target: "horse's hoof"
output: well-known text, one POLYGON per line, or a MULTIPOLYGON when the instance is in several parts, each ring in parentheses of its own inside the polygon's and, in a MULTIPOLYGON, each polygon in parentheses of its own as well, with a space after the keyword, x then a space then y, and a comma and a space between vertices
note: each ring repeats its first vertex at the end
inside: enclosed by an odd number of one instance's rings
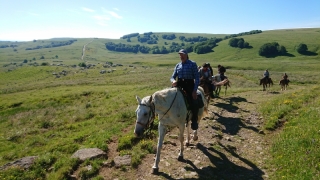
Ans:
POLYGON ((194 136, 193 139, 195 141, 199 140, 198 139, 198 136, 194 136))
POLYGON ((178 156, 178 161, 183 161, 184 160, 183 156, 178 156))
POLYGON ((190 145, 189 142, 186 142, 185 145, 188 146, 190 145))
POLYGON ((152 174, 158 174, 159 172, 159 168, 153 168, 152 170, 152 174))

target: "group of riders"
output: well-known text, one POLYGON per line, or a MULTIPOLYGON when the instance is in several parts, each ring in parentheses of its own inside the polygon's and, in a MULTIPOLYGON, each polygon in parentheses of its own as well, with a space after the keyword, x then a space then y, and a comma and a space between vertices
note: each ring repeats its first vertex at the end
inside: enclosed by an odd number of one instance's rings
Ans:
MULTIPOLYGON (((269 73, 268 69, 266 69, 263 74, 263 78, 260 80, 264 80, 267 81, 268 84, 272 83, 271 82, 271 78, 269 77, 269 73)), ((288 84, 289 82, 288 76, 285 72, 282 77, 282 79, 284 82, 284 83, 288 84)))
MULTIPOLYGON (((172 83, 172 87, 177 87, 184 91, 186 95, 187 103, 192 114, 191 121, 191 127, 194 131, 198 129, 198 115, 199 107, 197 97, 197 90, 201 80, 201 82, 206 82, 209 88, 210 92, 210 96, 213 97, 213 92, 215 89, 215 83, 213 79, 213 72, 212 68, 209 63, 204 63, 202 66, 198 67, 195 61, 189 59, 188 53, 185 49, 181 49, 178 53, 180 57, 181 62, 177 63, 175 67, 172 75, 170 79, 171 83, 172 83)), ((225 75, 226 70, 224 66, 218 65, 218 72, 220 76, 220 80, 222 81, 225 79, 227 79, 225 75)), ((264 73, 264 77, 270 82, 269 72, 267 69, 264 73)), ((284 73, 283 78, 285 81, 289 81, 286 73, 284 73)))
MULTIPOLYGON (((209 90, 209 94, 211 98, 215 98, 214 97, 213 91, 214 91, 216 87, 215 88, 215 83, 216 79, 215 79, 213 74, 213 70, 210 64, 211 63, 205 63, 201 66, 198 66, 198 70, 200 79, 200 86, 207 86, 209 90)), ((225 74, 226 70, 224 66, 218 65, 218 72, 220 76, 220 81, 222 81, 227 77, 223 74, 225 74)))

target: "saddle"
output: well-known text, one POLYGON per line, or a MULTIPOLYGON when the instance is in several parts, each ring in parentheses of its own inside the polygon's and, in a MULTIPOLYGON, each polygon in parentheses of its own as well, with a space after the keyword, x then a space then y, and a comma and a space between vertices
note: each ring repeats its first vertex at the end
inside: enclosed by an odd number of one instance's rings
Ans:
MULTIPOLYGON (((189 97, 187 95, 186 91, 185 91, 180 88, 177 88, 181 91, 179 92, 182 92, 186 106, 188 111, 189 111, 191 110, 189 102, 189 97)), ((204 105, 204 104, 202 100, 201 92, 198 90, 197 91, 197 95, 198 107, 199 109, 205 106, 204 105)))

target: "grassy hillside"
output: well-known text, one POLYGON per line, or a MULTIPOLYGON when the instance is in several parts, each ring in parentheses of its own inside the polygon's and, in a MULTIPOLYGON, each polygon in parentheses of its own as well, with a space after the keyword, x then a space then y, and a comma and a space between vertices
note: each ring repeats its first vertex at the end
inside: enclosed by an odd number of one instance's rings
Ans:
MULTIPOLYGON (((299 62, 307 60, 316 60, 309 62, 313 63, 317 62, 320 52, 319 44, 320 40, 320 29, 316 28, 309 29, 300 29, 282 30, 264 31, 261 33, 252 35, 240 36, 253 47, 250 49, 245 49, 233 48, 228 45, 229 39, 219 42, 217 47, 214 48, 212 53, 200 55, 191 53, 190 58, 201 64, 207 60, 213 64, 222 63, 227 66, 240 69, 248 68, 262 70, 265 66, 275 70, 280 70, 285 62, 299 62), (274 41, 286 47, 289 56, 280 56, 273 58, 266 58, 258 55, 258 51, 263 44, 274 41), (310 51, 316 54, 313 56, 308 56, 302 55, 296 52, 295 47, 300 43, 305 43, 310 51), (246 63, 236 63, 246 61, 246 63)), ((15 48, 0 48, 0 61, 1 65, 11 63, 21 63, 24 59, 31 60, 35 58, 38 63, 44 62, 53 63, 56 61, 61 61, 65 64, 77 64, 81 62, 82 49, 85 44, 89 43, 85 54, 84 61, 91 63, 101 63, 107 61, 119 62, 128 64, 136 62, 145 63, 152 66, 164 64, 173 65, 177 59, 177 53, 162 55, 123 53, 113 52, 106 50, 105 43, 110 42, 128 44, 139 44, 151 47, 155 45, 148 45, 145 43, 139 43, 134 36, 129 43, 124 39, 79 39, 71 45, 53 48, 47 48, 36 50, 24 50, 28 47, 35 47, 39 45, 48 44, 52 41, 63 41, 63 39, 39 40, 36 42, 0 42, 0 45, 7 44, 15 44, 19 46, 15 48), (41 55, 46 59, 40 60, 41 55)), ((178 37, 182 35, 188 37, 195 37, 197 36, 222 38, 227 35, 201 34, 191 34, 175 33, 177 38, 173 40, 165 40, 161 38, 162 34, 170 34, 168 33, 155 33, 159 38, 157 46, 165 46, 164 42, 168 42, 167 48, 173 42, 181 43, 178 37)))
MULTIPOLYGON (((21 157, 36 155, 41 157, 39 162, 44 168, 36 168, 28 173, 21 171, 0 174, 0 178, 12 175, 33 179, 60 179, 70 172, 76 163, 68 158, 78 149, 86 147, 99 147, 107 152, 109 142, 116 136, 120 142, 130 142, 133 138, 131 128, 135 121, 135 111, 137 104, 135 95, 142 97, 150 95, 157 90, 171 86, 169 80, 175 64, 180 61, 176 53, 163 55, 123 53, 113 52, 106 50, 105 43, 111 41, 117 43, 127 43, 126 40, 102 39, 79 39, 71 45, 53 48, 26 51, 26 47, 33 47, 55 41, 62 41, 68 39, 54 39, 50 40, 37 40, 37 42, 0 42, 0 45, 7 44, 17 44, 17 48, 0 48, 0 166, 21 157), (45 62, 57 64, 73 65, 82 62, 97 64, 93 68, 87 69, 68 66, 29 66, 30 61, 22 66, 18 66, 25 58, 29 61, 33 59, 39 64, 45 62), (124 64, 123 66, 112 67, 113 73, 99 74, 100 70, 107 69, 102 66, 107 61, 124 64), (81 59, 83 46, 88 43, 83 61, 81 59), (56 74, 63 71, 68 73, 57 78, 56 74), (122 132, 126 127, 130 129, 127 133, 122 132), (42 55, 45 59, 39 60, 42 55), (48 171, 51 166, 54 170, 48 171)), ((291 81, 290 88, 313 87, 314 91, 302 92, 308 96, 315 92, 319 93, 320 45, 320 28, 317 29, 302 29, 266 31, 259 34, 243 36, 241 37, 253 47, 249 49, 243 49, 233 48, 228 45, 228 40, 221 41, 212 53, 200 55, 190 53, 190 58, 196 61, 199 65, 205 62, 210 62, 217 74, 216 67, 220 63, 227 67, 227 75, 232 83, 232 88, 227 91, 230 96, 241 92, 254 93, 262 93, 258 81, 261 77, 264 69, 269 69, 273 80, 277 83, 283 73, 287 72, 291 81), (265 43, 275 41, 285 46, 290 56, 280 56, 273 58, 265 58, 258 55, 259 48, 265 43), (295 50, 295 46, 304 42, 315 55, 311 56, 300 55, 295 50)), ((274 103, 266 105, 265 109, 261 108, 266 118, 272 109, 274 119, 279 119, 288 114, 293 120, 292 113, 283 113, 281 108, 271 109, 280 103, 276 100, 269 99, 274 103)), ((131 154, 135 160, 133 164, 138 164, 143 154, 152 152, 142 152, 137 148, 133 151, 124 148, 121 154, 131 154)), ((224 37, 226 35, 196 34, 183 34, 175 33, 177 37, 181 35, 188 36, 224 37)), ((278 94, 280 88, 275 84, 269 91, 278 94)), ((294 113, 300 111, 307 111, 302 107, 293 105, 294 113)), ((156 140, 152 139, 142 142, 154 145, 156 140)), ((319 108, 319 101, 312 103, 313 109, 319 108)), ((164 40, 160 40, 158 45, 164 44, 164 40)), ((156 33, 160 38, 163 33, 156 33)), ((132 37, 132 44, 137 44, 132 37)), ((182 43, 177 39, 173 41, 182 43)), ((281 144, 281 139, 276 142, 281 144)), ((139 142, 135 147, 140 147, 139 142)))

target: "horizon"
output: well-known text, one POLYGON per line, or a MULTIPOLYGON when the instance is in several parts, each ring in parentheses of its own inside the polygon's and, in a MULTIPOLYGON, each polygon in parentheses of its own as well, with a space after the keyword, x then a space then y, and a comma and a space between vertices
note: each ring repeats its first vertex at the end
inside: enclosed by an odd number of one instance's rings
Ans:
POLYGON ((141 0, 133 2, 129 0, 121 0, 116 2, 99 0, 94 2, 88 2, 83 0, 77 1, 72 0, 67 2, 60 0, 54 2, 46 0, 40 2, 33 0, 26 1, 20 0, 12 2, 10 1, 0 0, 2 5, 0 8, 0 15, 7 18, 0 19, 0 41, 28 41, 58 38, 85 38, 118 39, 124 35, 133 33, 137 33, 141 34, 146 32, 163 33, 167 32, 178 33, 221 34, 236 34, 253 30, 269 31, 273 30, 315 28, 320 28, 320 11, 317 10, 320 5, 320 1, 314 0, 310 0, 307 2, 292 2, 288 0, 279 2, 275 0, 260 2, 249 0, 234 2, 230 0, 226 1, 212 1, 208 2, 203 0, 196 1, 199 7, 194 6, 195 3, 191 1, 172 1, 166 0, 159 2, 150 2, 146 3, 141 0), (287 9, 285 12, 283 6, 287 9))
MULTIPOLYGON (((46 39, 42 39, 24 40, 19 41, 17 40, 1 40, 0 38, 0 42, 25 42, 32 41, 37 40, 35 41, 43 40, 60 39, 90 39, 94 38, 101 39, 111 39, 115 40, 119 39, 124 35, 128 35, 128 34, 124 34, 118 38, 108 38, 90 37, 54 37, 46 39)), ((273 31, 290 30, 308 29, 320 29, 320 27, 311 27, 309 28, 299 28, 283 29, 279 29, 267 30, 261 32, 269 31, 273 31)), ((182 33, 182 32, 151 32, 154 33, 182 33)), ((205 33, 186 33, 189 34, 208 34, 213 35, 215 34, 205 33)), ((142 32, 138 34, 142 34, 147 32, 142 32)), ((238 32, 241 33, 245 33, 243 32, 238 32)), ((231 35, 229 34, 225 34, 226 35, 231 35)), ((235 33, 233 34, 237 34, 239 33, 235 33)), ((219 34, 219 35, 223 35, 223 34, 219 34)), ((249 32, 248 30, 247 32, 249 32)), ((135 33, 134 31, 133 33, 135 33)), ((130 34, 132 33, 128 33, 130 34)))

